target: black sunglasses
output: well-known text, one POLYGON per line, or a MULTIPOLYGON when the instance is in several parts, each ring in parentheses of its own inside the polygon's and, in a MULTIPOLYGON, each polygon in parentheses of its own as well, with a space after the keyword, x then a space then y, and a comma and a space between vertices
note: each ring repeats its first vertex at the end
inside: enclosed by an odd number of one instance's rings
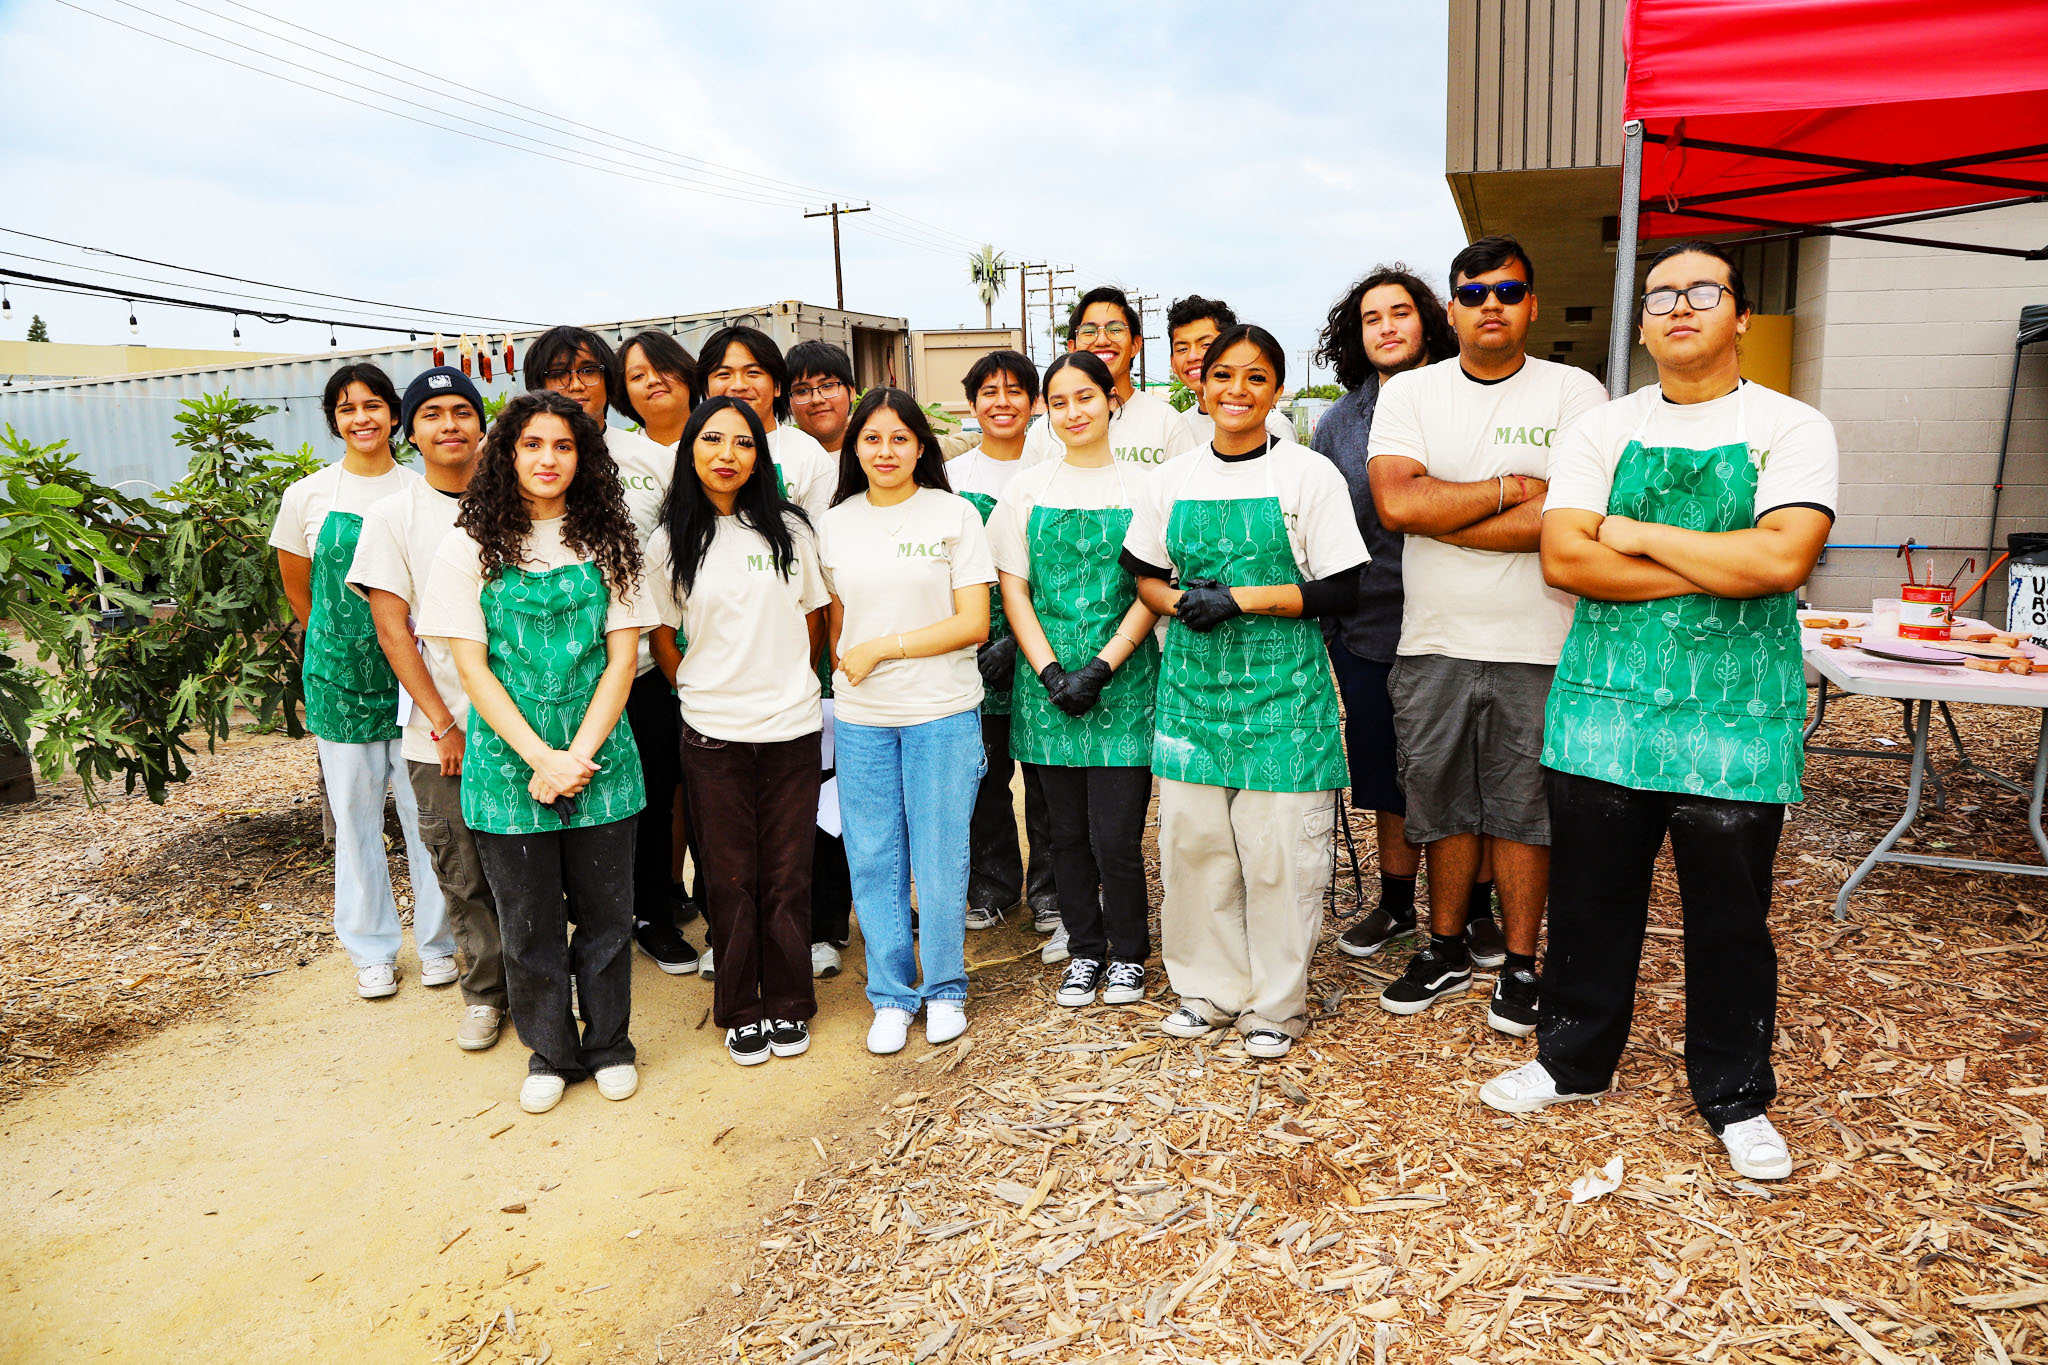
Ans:
POLYGON ((1519 305, 1527 295, 1530 287, 1526 282, 1518 280, 1502 280, 1490 284, 1474 282, 1458 285, 1453 289, 1453 297, 1458 304, 1468 307, 1478 307, 1484 304, 1490 292, 1505 306, 1519 305))

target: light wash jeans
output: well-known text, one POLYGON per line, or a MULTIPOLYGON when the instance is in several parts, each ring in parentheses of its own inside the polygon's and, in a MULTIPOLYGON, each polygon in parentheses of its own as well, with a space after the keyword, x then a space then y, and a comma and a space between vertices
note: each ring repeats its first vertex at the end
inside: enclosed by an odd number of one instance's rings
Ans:
POLYGON ((455 940, 431 856, 420 836, 418 807, 398 738, 370 743, 317 741, 324 786, 335 824, 335 934, 357 967, 396 963, 402 933, 384 848, 384 802, 387 788, 395 799, 405 843, 414 899, 414 938, 421 959, 455 956, 455 940))
POLYGON ((856 910, 866 948, 867 995, 874 1008, 894 1007, 915 1013, 924 1000, 966 1000, 965 921, 972 812, 986 761, 978 709, 906 727, 873 727, 835 718, 836 772, 841 792, 856 794, 840 805, 856 910), (913 874, 918 888, 919 933, 913 937, 910 891, 913 874), (917 983, 920 955, 924 966, 922 990, 917 983))

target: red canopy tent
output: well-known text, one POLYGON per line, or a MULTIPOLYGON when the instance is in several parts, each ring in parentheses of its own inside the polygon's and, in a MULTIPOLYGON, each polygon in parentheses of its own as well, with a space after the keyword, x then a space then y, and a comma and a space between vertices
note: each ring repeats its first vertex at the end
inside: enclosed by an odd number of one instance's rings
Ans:
POLYGON ((1640 208, 1647 237, 1744 231, 1746 240, 1836 234, 2040 259, 2048 252, 1943 241, 1893 231, 1902 224, 2048 198, 2048 3, 2043 0, 1631 0, 1625 25, 1624 164, 1608 375, 1616 397, 1626 390, 1640 208))

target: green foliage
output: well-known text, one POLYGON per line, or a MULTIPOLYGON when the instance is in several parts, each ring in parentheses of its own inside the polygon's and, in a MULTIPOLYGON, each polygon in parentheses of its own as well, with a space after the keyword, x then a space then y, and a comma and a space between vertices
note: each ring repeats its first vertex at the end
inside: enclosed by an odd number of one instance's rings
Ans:
POLYGON ((47 325, 38 313, 32 316, 28 327, 25 339, 30 342, 48 343, 50 339, 47 325))
POLYGON ((0 471, 9 502, 0 508, 0 544, 12 553, 0 573, 0 602, 53 673, 18 668, 0 672, 0 695, 18 700, 20 675, 33 677, 37 698, 25 721, 41 732, 33 751, 45 777, 74 767, 92 799, 98 786, 119 776, 129 792, 140 786, 161 803, 171 783, 189 778, 187 731, 203 734, 210 748, 227 734, 238 707, 265 725, 302 735, 296 633, 267 539, 284 489, 322 464, 309 446, 282 454, 250 429, 270 410, 222 394, 185 402, 174 441, 192 454, 185 478, 145 503, 92 483, 62 444, 36 449, 9 432, 0 471), (70 506, 73 538, 59 542, 40 508, 70 506))
POLYGON ((1335 401, 1345 396, 1345 390, 1338 384, 1330 383, 1305 386, 1298 391, 1296 397, 1303 398, 1321 399, 1335 401))
POLYGON ((985 308, 985 326, 992 326, 992 307, 1006 285, 1012 264, 1005 254, 995 249, 992 244, 984 244, 978 251, 970 255, 968 269, 970 280, 985 308))
POLYGON ((1196 395, 1176 375, 1170 382, 1165 398, 1177 411, 1186 412, 1196 406, 1196 395))
POLYGON ((508 392, 503 394, 484 396, 484 416, 486 424, 494 423, 515 394, 508 392))

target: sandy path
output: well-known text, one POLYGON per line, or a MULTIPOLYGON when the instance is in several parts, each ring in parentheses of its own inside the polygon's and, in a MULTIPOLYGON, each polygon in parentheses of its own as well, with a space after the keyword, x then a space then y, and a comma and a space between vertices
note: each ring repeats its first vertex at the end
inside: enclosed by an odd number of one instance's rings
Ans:
MULTIPOLYGON (((862 1050, 867 1013, 857 970, 821 984, 821 1014, 809 1055, 745 1070, 731 1065, 706 1015, 710 983, 665 977, 636 953, 634 1034, 643 1068, 639 1095, 614 1105, 581 1084, 550 1115, 525 1116, 515 1102, 526 1054, 509 1032, 493 1051, 465 1055, 452 1042, 459 997, 420 988, 409 956, 397 998, 372 1004, 354 999, 344 959, 331 952, 213 1016, 176 1026, 0 1113, 0 1228, 0 1359, 425 1360, 475 1329, 484 1313, 510 1303, 519 1327, 516 1342, 494 1337, 479 1361, 537 1356, 544 1341, 558 1362, 642 1353, 661 1332, 730 1288, 762 1224, 802 1177, 824 1166, 812 1137, 840 1162, 908 1079, 926 1075, 922 1037, 885 1065, 862 1050)), ((1008 929, 976 937, 976 958, 1027 946, 1008 929)))

